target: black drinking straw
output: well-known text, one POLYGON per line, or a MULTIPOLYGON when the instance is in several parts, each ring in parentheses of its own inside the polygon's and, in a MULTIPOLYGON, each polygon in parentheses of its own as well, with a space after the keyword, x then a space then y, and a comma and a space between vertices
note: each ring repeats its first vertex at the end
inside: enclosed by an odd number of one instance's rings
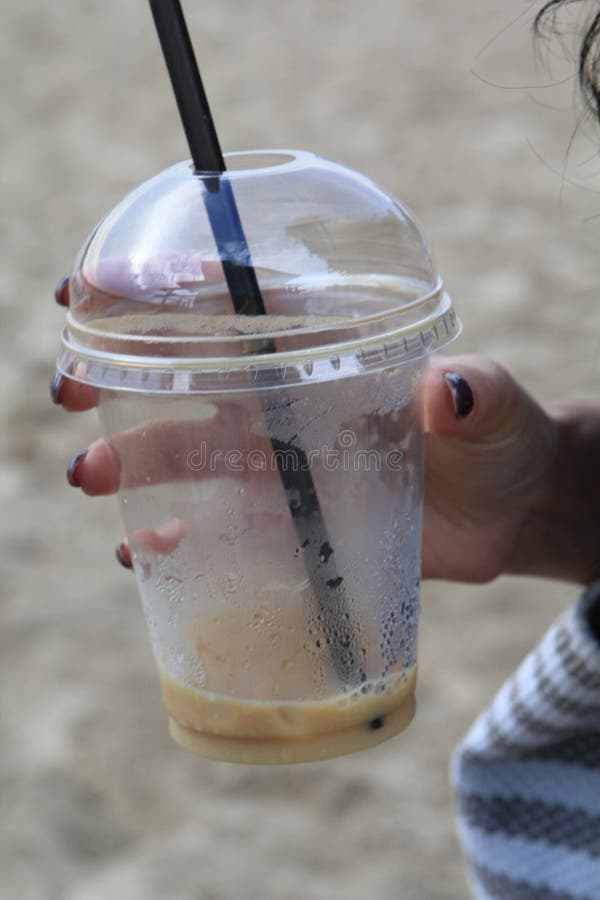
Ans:
MULTIPOLYGON (((264 315, 266 311, 230 182, 222 177, 226 167, 179 0, 149 0, 157 31, 191 153, 196 174, 203 177, 205 205, 235 313, 248 315, 264 315)), ((272 438, 271 442, 299 542, 297 553, 303 552, 322 619, 314 631, 321 634, 342 684, 357 685, 365 680, 364 655, 357 644, 357 631, 350 613, 342 577, 337 574, 330 544, 306 455, 301 448, 272 438), (332 616, 332 603, 338 608, 332 616), (294 461, 289 465, 290 454, 294 461)), ((276 352, 274 341, 268 341, 262 352, 276 352)))

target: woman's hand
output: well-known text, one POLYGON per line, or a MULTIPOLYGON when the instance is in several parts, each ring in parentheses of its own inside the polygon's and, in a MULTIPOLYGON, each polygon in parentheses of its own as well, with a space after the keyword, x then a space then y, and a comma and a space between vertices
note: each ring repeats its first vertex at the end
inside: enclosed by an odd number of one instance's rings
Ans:
MULTIPOLYGON (((425 385, 424 410, 426 439, 423 576, 469 582, 486 582, 503 573, 541 575, 586 583, 594 579, 600 556, 600 474, 596 474, 596 460, 600 461, 600 405, 563 404, 544 410, 503 368, 481 356, 435 358, 430 365, 425 385)), ((119 465, 112 450, 102 438, 74 457, 68 469, 68 481, 90 495, 115 493, 119 485, 119 465)), ((97 404, 97 391, 68 378, 56 376, 51 389, 53 400, 72 412, 91 408, 97 404)), ((68 284, 65 279, 56 291, 57 302, 68 306, 68 284)), ((130 568, 131 556, 126 542, 117 547, 117 557, 130 568)), ((171 547, 171 525, 167 525, 165 536, 154 535, 171 547)))
POLYGON ((467 356, 433 360, 427 379, 425 409, 426 450, 423 561, 423 576, 471 582, 489 581, 504 572, 526 569, 528 565, 523 552, 533 552, 526 534, 533 510, 545 494, 549 475, 557 455, 559 438, 557 425, 535 401, 498 365, 484 358, 467 356), (524 534, 529 551, 522 545, 524 534))
POLYGON ((433 361, 427 381, 426 416, 426 460, 423 562, 424 576, 471 582, 484 582, 504 573, 532 575, 588 583, 600 576, 600 403, 561 403, 542 408, 502 367, 485 358, 464 356, 433 361))

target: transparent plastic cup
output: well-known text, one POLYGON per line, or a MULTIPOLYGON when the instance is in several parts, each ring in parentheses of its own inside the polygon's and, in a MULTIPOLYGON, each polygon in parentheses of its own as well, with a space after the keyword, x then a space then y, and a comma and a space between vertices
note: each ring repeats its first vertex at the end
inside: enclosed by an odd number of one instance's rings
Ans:
POLYGON ((194 173, 190 162, 175 165, 135 189, 101 221, 80 252, 71 282, 71 303, 58 364, 61 372, 98 390, 100 419, 120 463, 120 501, 173 738, 186 748, 212 758, 247 763, 286 763, 322 759, 374 745, 402 730, 413 718, 419 598, 422 484, 421 384, 430 354, 456 337, 460 326, 436 272, 424 234, 411 212, 368 179, 342 166, 303 152, 229 153, 223 182, 234 194, 248 247, 232 242, 225 251, 233 263, 246 263, 249 248, 267 315, 235 313, 207 212, 209 178, 194 173))

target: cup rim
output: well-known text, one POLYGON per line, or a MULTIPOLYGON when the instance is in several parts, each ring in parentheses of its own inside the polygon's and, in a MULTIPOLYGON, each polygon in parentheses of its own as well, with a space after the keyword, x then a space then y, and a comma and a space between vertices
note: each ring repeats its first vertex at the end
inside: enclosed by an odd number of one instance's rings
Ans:
POLYGON ((62 334, 62 349, 57 362, 57 369, 75 381, 110 390, 161 394, 182 392, 199 394, 225 390, 230 391, 276 388, 284 382, 288 385, 335 380, 393 368, 402 365, 419 365, 437 350, 448 345, 460 336, 462 328, 448 295, 444 294, 442 300, 446 310, 436 310, 412 326, 402 326, 384 335, 380 333, 341 343, 284 352, 214 357, 152 357, 129 354, 117 354, 73 342, 66 327, 62 334))

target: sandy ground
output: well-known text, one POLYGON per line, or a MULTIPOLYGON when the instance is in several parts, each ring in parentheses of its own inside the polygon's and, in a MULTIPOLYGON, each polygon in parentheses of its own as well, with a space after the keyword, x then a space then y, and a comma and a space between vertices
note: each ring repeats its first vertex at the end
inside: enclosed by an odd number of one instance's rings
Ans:
MULTIPOLYGON (((424 586, 419 715, 407 734, 373 751, 318 765, 273 769, 234 767, 193 758, 170 744, 133 579, 113 562, 113 547, 122 532, 114 499, 88 501, 65 484, 65 462, 98 433, 93 413, 73 418, 49 404, 47 388, 63 319, 51 293, 94 221, 135 183, 187 155, 145 2, 4 0, 0 34, 1 288, 0 646, 1 676, 0 804, 0 896, 9 900, 389 900, 459 900, 467 895, 453 824, 447 767, 452 747, 473 717, 561 608, 577 594, 572 586, 509 578, 481 588, 432 583, 424 586)), ((436 246, 438 261, 466 327, 457 351, 483 351, 504 362, 542 399, 597 393, 600 331, 597 152, 593 127, 570 147, 575 120, 571 67, 552 57, 550 73, 536 69, 529 32, 533 7, 518 0, 414 3, 404 0, 187 1, 187 12, 225 149, 302 146, 355 166, 383 183, 417 210, 436 246)))

